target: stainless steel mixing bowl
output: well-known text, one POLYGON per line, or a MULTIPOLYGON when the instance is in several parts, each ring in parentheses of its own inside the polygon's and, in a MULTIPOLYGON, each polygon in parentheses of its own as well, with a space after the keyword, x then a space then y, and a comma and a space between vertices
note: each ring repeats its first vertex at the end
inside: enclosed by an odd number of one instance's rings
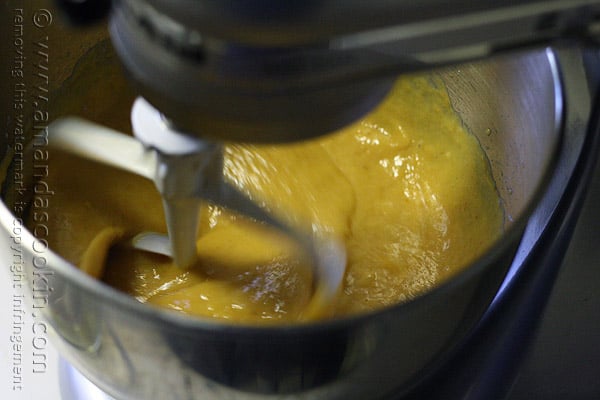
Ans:
MULTIPOLYGON (((219 322, 194 319, 144 305, 86 275, 54 253, 28 231, 21 234, 28 276, 45 276, 44 287, 31 287, 40 311, 52 326, 54 342, 61 354, 94 382, 119 399, 255 399, 259 398, 352 399, 379 398, 408 389, 448 357, 471 331, 494 296, 506 273, 533 204, 547 175, 560 140, 562 107, 560 82, 553 52, 541 50, 492 61, 462 66, 440 72, 456 111, 469 131, 478 138, 488 157, 506 212, 506 234, 485 254, 454 278, 415 300, 366 315, 310 325, 260 328, 228 325, 219 322)), ((103 112, 113 112, 118 105, 127 104, 128 96, 115 92, 115 103, 99 104, 94 96, 100 91, 114 91, 122 79, 109 43, 100 41, 103 35, 101 31, 88 34, 58 32, 49 39, 66 38, 68 48, 53 59, 49 108, 52 119, 62 114, 79 114, 102 122, 103 112), (80 58, 91 47, 91 53, 80 58)), ((7 200, 0 205, 1 246, 10 246, 15 222, 14 205, 7 200)), ((0 156, 7 156, 14 145, 10 137, 0 137, 0 156)), ((13 197, 8 178, 3 189, 6 200, 13 197)), ((122 119, 126 126, 128 110, 124 106, 122 119)), ((31 73, 31 86, 38 82, 31 73)), ((14 119, 6 123, 12 128, 14 119)))

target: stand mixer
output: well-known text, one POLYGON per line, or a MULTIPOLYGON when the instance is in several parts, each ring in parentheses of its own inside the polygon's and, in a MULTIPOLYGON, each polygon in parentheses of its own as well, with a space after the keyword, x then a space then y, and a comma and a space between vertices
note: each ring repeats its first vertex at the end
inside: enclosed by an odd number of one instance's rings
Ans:
MULTIPOLYGON (((496 51, 537 43, 555 38, 585 40, 594 34, 593 11, 597 6, 591 2, 528 2, 487 9, 487 3, 477 5, 478 9, 471 14, 467 13, 468 4, 457 4, 457 16, 448 16, 448 11, 440 8, 437 15, 423 6, 413 6, 404 2, 369 4, 370 13, 362 12, 360 2, 328 5, 317 2, 290 3, 289 8, 265 11, 268 21, 256 15, 262 11, 238 5, 240 14, 235 16, 230 9, 224 14, 215 14, 217 6, 205 5, 200 12, 207 12, 203 17, 184 7, 178 12, 175 6, 192 2, 124 2, 114 2, 111 26, 113 41, 129 73, 148 102, 144 109, 164 121, 169 133, 185 132, 192 144, 185 150, 201 148, 196 143, 212 144, 204 140, 232 140, 266 142, 291 140, 327 132, 348 123, 370 109, 386 92, 390 74, 486 56, 496 51), (416 33, 396 28, 377 29, 375 34, 362 34, 373 26, 384 27, 399 22, 389 20, 405 14, 409 28, 422 27, 416 33), (400 57, 395 39, 402 37, 402 31, 407 39, 415 40, 413 50, 400 57), (181 29, 200 17, 210 39, 206 39, 192 29, 181 29), (447 42, 453 35, 456 40, 461 37, 467 44, 447 52, 447 42), (198 68, 202 59, 211 67, 198 74, 181 73, 191 66, 198 68), (179 73, 170 74, 156 70, 148 72, 145 68, 160 68, 166 66, 176 67, 179 73), (205 92, 186 80, 192 76, 210 89, 205 92), (361 15, 365 22, 345 25, 353 15, 361 15), (226 20, 236 22, 229 33, 219 24, 226 20), (495 38, 473 33, 483 25, 488 26, 487 32, 495 38), (190 92, 211 94, 212 101, 191 96, 190 92), (328 98, 327 93, 334 93, 346 103, 340 104, 328 98), (421 15, 432 23, 410 25, 421 15), (517 24, 508 24, 517 19, 518 10, 526 15, 517 24), (435 32, 439 34, 441 46, 432 45, 435 32), (319 28, 314 24, 298 29, 306 21, 319 21, 319 28), (239 116, 223 115, 228 110, 240 110, 239 116), (503 28, 489 29, 490 20, 503 28), (507 40, 507 31, 516 36, 515 41, 507 40), (401 6, 406 10, 406 14, 394 11, 401 6), (155 62, 146 62, 149 55, 155 56, 155 62), (420 35, 430 36, 425 41, 419 42, 420 35), (482 46, 473 44, 480 41, 487 43, 482 46), (347 5, 352 11, 341 12, 347 5), (311 9, 324 14, 310 14, 311 9), (447 17, 453 22, 441 23, 447 17), (274 78, 270 81, 263 72, 274 78), (326 41, 322 37, 336 37, 326 41), (208 118, 200 110, 207 110, 208 118), (290 126, 304 126, 295 130, 290 126), (238 129, 242 125, 248 129, 238 129)), ((151 143, 149 147, 166 153, 173 142, 166 138, 151 143)), ((346 342, 346 334, 329 343, 346 342)), ((372 335, 371 325, 362 330, 372 335)), ((401 48, 411 48, 406 41, 401 48)), ((124 338, 117 332, 115 338, 124 338)), ((173 187, 186 188, 181 184, 173 187)))

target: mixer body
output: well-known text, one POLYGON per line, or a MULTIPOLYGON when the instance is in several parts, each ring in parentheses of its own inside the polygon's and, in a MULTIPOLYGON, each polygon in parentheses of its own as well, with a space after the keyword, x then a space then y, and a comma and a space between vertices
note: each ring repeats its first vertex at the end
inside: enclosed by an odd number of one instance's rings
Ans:
MULTIPOLYGON (((110 14, 110 32, 116 51, 141 95, 161 111, 176 129, 191 135, 219 140, 251 142, 279 142, 305 139, 334 131, 357 120, 382 100, 397 74, 489 57, 499 52, 535 47, 541 43, 578 41, 595 43, 600 29, 598 0, 455 1, 450 4, 444 1, 379 0, 366 2, 359 0, 264 1, 114 0, 110 14)), ((80 2, 61 0, 62 5, 75 4, 71 14, 76 20, 85 8, 80 2)), ((101 9, 106 0, 88 0, 89 6, 101 9)))
MULTIPOLYGON (((383 398, 391 394, 405 393, 439 367, 469 336, 494 297, 512 261, 535 200, 544 194, 552 205, 561 197, 560 187, 553 193, 542 192, 561 142, 577 143, 582 131, 564 125, 564 100, 558 63, 553 52, 542 50, 440 71, 455 111, 484 148, 507 214, 507 233, 491 250, 449 282, 414 300, 363 316, 304 326, 255 328, 189 318, 145 305, 90 278, 47 248, 41 256, 38 239, 26 231, 22 242, 28 243, 26 273, 30 276, 47 267, 53 289, 44 294, 43 316, 50 322, 60 353, 99 386, 120 399, 256 399, 260 398, 339 399, 383 398)), ((448 14, 440 7, 438 14, 425 13, 434 2, 428 2, 421 8, 408 1, 369 1, 370 17, 351 25, 349 21, 364 1, 290 1, 289 8, 279 9, 269 0, 270 12, 264 15, 235 2, 235 11, 224 2, 202 2, 203 7, 190 8, 192 1, 115 1, 110 23, 115 50, 144 97, 161 110, 172 125, 191 135, 243 141, 290 141, 328 132, 361 116, 384 96, 393 73, 488 55, 495 47, 486 47, 483 53, 464 51, 484 48, 469 45, 451 53, 430 49, 397 55, 395 44, 378 38, 395 38, 403 31, 385 30, 372 37, 354 34, 394 25, 391 16, 405 15, 407 25, 425 16, 433 21, 448 14), (203 26, 202 36, 180 27, 203 26), (184 31, 184 42, 167 41, 184 31), (145 19, 135 12, 148 12, 145 19), (232 24, 222 24, 225 15, 232 24), (363 25, 375 20, 376 27, 363 25), (321 42, 327 36, 337 40, 321 42), (282 24, 272 24, 276 16, 282 24)), ((10 234, 15 217, 3 202, 0 206, 3 248, 10 247, 10 234)), ((542 26, 548 38, 568 33, 572 18, 558 18, 542 26)), ((558 1, 551 4, 574 7, 572 17, 596 5, 590 1, 558 1)), ((562 82, 585 80, 581 68, 563 72, 562 82)), ((541 1, 507 2, 509 7, 518 3, 530 11, 541 1)), ((473 2, 457 2, 457 21, 473 2)), ((1 154, 7 154, 10 142, 2 142, 1 154)), ((495 2, 479 2, 480 12, 495 2)), ((589 37, 588 28, 573 35, 589 37)), ((539 13, 531 12, 530 19, 538 21, 539 13)), ((110 86, 112 82, 99 80, 96 84, 110 86)))

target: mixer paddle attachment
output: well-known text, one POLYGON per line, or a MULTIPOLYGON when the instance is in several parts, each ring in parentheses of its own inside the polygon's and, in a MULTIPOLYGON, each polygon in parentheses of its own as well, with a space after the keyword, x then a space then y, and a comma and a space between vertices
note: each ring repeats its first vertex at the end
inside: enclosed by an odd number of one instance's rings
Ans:
POLYGON ((203 201, 221 206, 275 228, 297 242, 303 250, 312 268, 314 287, 314 296, 303 314, 305 319, 322 318, 341 286, 346 266, 346 254, 344 244, 334 237, 316 236, 311 232, 305 232, 298 228, 293 228, 281 219, 266 211, 231 184, 223 180, 223 152, 220 144, 201 140, 175 131, 164 121, 160 113, 142 98, 137 98, 132 109, 131 117, 134 134, 137 140, 114 130, 74 117, 65 118, 55 121, 47 127, 50 146, 142 176, 153 181, 162 197, 168 236, 148 232, 138 235, 132 242, 135 248, 170 255, 178 266, 185 268, 194 264, 197 256, 196 246, 198 226, 198 214, 203 201))

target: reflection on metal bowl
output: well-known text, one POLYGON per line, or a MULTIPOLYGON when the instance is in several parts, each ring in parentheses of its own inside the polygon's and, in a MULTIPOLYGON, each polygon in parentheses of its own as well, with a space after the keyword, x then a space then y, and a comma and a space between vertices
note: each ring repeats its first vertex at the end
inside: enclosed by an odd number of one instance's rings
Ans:
MULTIPOLYGON (((95 383, 118 398, 161 399, 252 399, 273 393, 277 398, 338 399, 377 398, 406 390, 445 359, 471 331, 493 298, 509 267, 534 200, 538 198, 560 140, 562 101, 556 59, 551 51, 538 51, 489 62, 473 64, 439 72, 448 89, 454 108, 466 126, 479 140, 488 157, 506 212, 506 233, 490 251, 453 279, 415 300, 366 315, 309 325, 277 327, 252 327, 225 325, 215 321, 198 320, 146 306, 87 276, 46 248, 29 233, 24 233, 23 243, 37 244, 29 249, 27 272, 51 271, 52 289, 42 294, 44 315, 54 328, 57 346, 62 354, 95 383)), ((89 60, 63 58, 64 69, 71 70, 76 63, 81 63, 67 83, 70 97, 83 93, 80 104, 85 105, 92 91, 112 90, 115 79, 121 79, 113 54, 106 42, 101 42, 91 51, 97 54, 89 60)), ((4 202, 0 207, 3 246, 9 242, 14 216, 4 202)), ((80 114, 86 110, 60 109, 61 88, 52 96, 61 114, 80 114)), ((0 154, 6 155, 10 144, 2 138, 0 154)))

